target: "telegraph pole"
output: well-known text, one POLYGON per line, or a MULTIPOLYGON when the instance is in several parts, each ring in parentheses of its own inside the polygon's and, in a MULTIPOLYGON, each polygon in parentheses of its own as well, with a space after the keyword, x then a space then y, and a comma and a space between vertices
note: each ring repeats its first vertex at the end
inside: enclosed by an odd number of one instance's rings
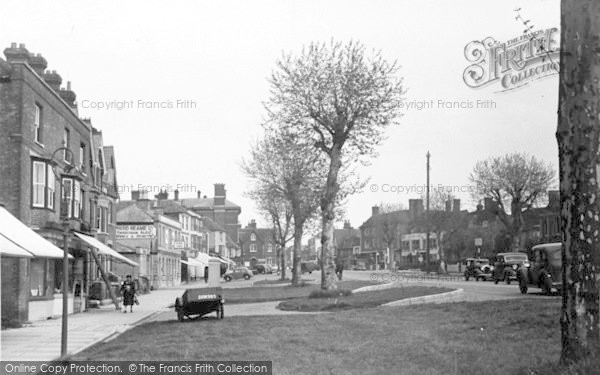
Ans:
POLYGON ((426 182, 427 180, 426 189, 426 247, 426 272, 429 273, 430 257, 430 242, 429 219, 430 197, 430 155, 429 150, 426 155, 426 182))

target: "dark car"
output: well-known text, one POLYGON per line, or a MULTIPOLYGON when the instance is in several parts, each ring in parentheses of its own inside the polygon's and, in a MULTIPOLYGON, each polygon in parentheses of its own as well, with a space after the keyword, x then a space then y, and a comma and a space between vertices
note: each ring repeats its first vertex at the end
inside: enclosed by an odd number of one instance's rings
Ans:
POLYGON ((526 294, 528 290, 528 286, 533 286, 541 289, 546 294, 551 294, 553 290, 562 291, 562 243, 550 243, 537 245, 532 248, 531 264, 521 266, 518 270, 518 274, 519 288, 522 294, 526 294))
POLYGON ((242 278, 246 280, 250 279, 253 275, 251 271, 248 268, 244 267, 237 267, 230 271, 226 272, 224 276, 223 275, 224 280, 228 282, 234 279, 242 279, 242 278))
POLYGON ((510 284, 512 280, 517 280, 517 271, 521 266, 530 264, 526 253, 520 252, 507 252, 505 253, 499 253, 495 256, 494 267, 492 271, 492 277, 496 285, 499 281, 503 281, 507 284, 510 284))
POLYGON ((272 267, 271 269, 270 265, 264 264, 257 264, 254 269, 256 270, 258 274, 268 274, 272 273, 272 267))
POLYGON ((485 280, 491 277, 491 271, 493 268, 490 264, 489 260, 484 258, 467 258, 464 263, 465 263, 465 269, 464 276, 466 281, 469 281, 470 278, 473 278, 477 281, 481 280, 485 280))

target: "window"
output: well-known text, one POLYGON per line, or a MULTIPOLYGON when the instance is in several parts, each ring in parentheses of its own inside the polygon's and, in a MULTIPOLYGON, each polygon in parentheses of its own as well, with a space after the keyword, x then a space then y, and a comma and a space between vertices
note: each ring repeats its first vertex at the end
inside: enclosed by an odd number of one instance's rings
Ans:
POLYGON ((272 252, 273 251, 273 247, 272 244, 269 243, 267 246, 267 250, 268 252, 272 252))
POLYGON ((46 177, 46 163, 37 161, 33 161, 32 168, 33 172, 32 181, 32 204, 34 207, 38 207, 45 208, 45 199, 46 177))
POLYGON ((80 182, 76 180, 69 178, 63 178, 62 181, 63 194, 62 195, 62 204, 65 206, 61 206, 61 214, 66 217, 75 218, 79 218, 81 213, 81 203, 82 195, 81 191, 80 182))
POLYGON ((256 241, 256 237, 255 233, 252 233, 250 237, 251 241, 256 241))
POLYGON ((250 252, 256 252, 256 246, 255 244, 251 244, 250 247, 250 252))
POLYGON ((83 143, 80 144, 79 153, 79 167, 81 170, 81 171, 85 173, 85 144, 83 143))
POLYGON ((40 144, 42 144, 42 108, 40 105, 36 104, 35 105, 34 130, 34 141, 40 144))
POLYGON ((55 188, 56 179, 54 173, 54 172, 50 166, 48 166, 47 169, 47 195, 46 194, 47 200, 47 206, 48 208, 54 210, 55 188))
MULTIPOLYGON (((70 150, 70 130, 67 128, 64 129, 63 142, 63 147, 65 147, 70 150)), ((65 162, 70 163, 72 162, 71 157, 71 153, 66 150, 64 150, 63 158, 65 162)))
POLYGON ((107 207, 98 206, 97 209, 97 227, 99 232, 106 233, 107 231, 107 215, 108 211, 107 207))
POLYGON ((38 297, 45 296, 47 291, 47 281, 48 265, 48 261, 44 259, 35 258, 30 260, 30 295, 34 297, 38 297))
POLYGON ((414 240, 412 240, 412 243, 411 250, 417 250, 421 248, 420 244, 420 240, 418 239, 414 240))

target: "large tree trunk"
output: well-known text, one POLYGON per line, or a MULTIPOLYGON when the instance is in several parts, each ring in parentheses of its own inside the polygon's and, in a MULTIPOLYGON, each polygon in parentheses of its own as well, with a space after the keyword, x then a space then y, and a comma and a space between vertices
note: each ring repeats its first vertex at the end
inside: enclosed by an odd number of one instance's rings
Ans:
POLYGON ((600 38, 600 2, 592 0, 563 0, 561 5, 562 17, 558 128, 556 136, 558 141, 560 174, 561 215, 563 240, 563 282, 564 288, 561 320, 562 338, 561 362, 571 363, 599 353, 600 347, 598 276, 600 269, 599 243, 600 223, 598 218, 600 214, 598 177, 600 169, 599 161, 600 122, 599 118, 600 104, 598 85, 600 78, 600 38))
POLYGON ((285 256, 285 246, 279 245, 280 248, 279 255, 281 266, 280 265, 281 280, 285 280, 286 276, 285 256))
POLYGON ((321 262, 321 289, 335 289, 337 285, 335 270, 335 246, 333 240, 336 198, 339 188, 337 180, 342 163, 341 159, 342 155, 341 150, 341 146, 333 144, 330 156, 330 163, 324 196, 321 202, 322 220, 322 230, 321 241, 322 245, 321 262))
POLYGON ((301 252, 303 229, 303 224, 298 224, 295 220, 294 239, 294 243, 292 259, 292 282, 291 282, 293 286, 298 286, 300 278, 301 273, 300 264, 301 257, 300 256, 301 252))
POLYGON ((522 207, 519 201, 512 201, 511 204, 511 213, 512 221, 510 230, 512 235, 511 250, 516 251, 523 250, 521 242, 521 235, 523 224, 522 211, 522 207))

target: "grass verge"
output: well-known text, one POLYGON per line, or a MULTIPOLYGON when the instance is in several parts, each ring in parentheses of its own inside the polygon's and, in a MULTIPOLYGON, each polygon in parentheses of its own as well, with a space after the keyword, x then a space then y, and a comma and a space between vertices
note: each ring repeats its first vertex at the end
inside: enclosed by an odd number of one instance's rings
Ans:
MULTIPOLYGON (((295 287, 288 285, 280 287, 258 286, 239 288, 223 288, 224 297, 227 304, 247 303, 273 301, 288 300, 286 299, 307 297, 313 290, 320 290, 320 284, 304 284, 303 286, 295 287)), ((366 286, 376 284, 370 281, 363 281, 350 280, 338 282, 338 287, 344 289, 355 289, 366 286)))
POLYGON ((370 308, 379 306, 386 303, 403 299, 447 292, 451 291, 450 289, 434 287, 414 286, 416 287, 394 288, 376 291, 337 296, 328 298, 297 298, 281 302, 276 308, 286 311, 297 311, 308 312, 321 311, 344 310, 362 308, 370 308))
MULTIPOLYGON (((273 374, 523 374, 555 374, 564 373, 556 364, 560 354, 560 298, 544 299, 535 297, 527 299, 412 306, 343 311, 333 314, 239 317, 227 317, 223 320, 209 319, 180 323, 176 321, 149 323, 136 327, 108 343, 95 346, 75 356, 74 360, 261 360, 273 361, 273 374)), ((598 373, 597 361, 595 366, 581 368, 589 374, 598 373)))

